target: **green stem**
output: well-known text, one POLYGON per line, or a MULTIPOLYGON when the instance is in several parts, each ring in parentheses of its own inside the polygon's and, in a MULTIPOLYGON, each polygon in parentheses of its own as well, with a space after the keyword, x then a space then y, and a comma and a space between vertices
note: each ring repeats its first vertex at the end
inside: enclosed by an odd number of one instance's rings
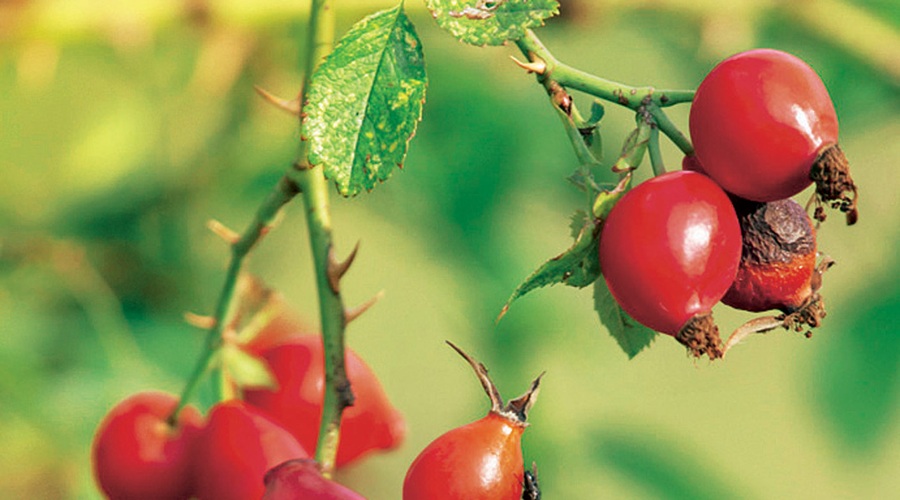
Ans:
POLYGON ((692 102, 695 91, 687 90, 675 90, 655 89, 649 86, 643 87, 635 87, 602 78, 561 63, 543 44, 532 30, 528 30, 516 43, 521 52, 533 62, 539 59, 547 66, 541 76, 554 80, 563 87, 574 89, 637 111, 641 106, 651 102, 660 107, 665 107, 681 103, 692 102))
POLYGON ((231 246, 231 256, 224 283, 219 296, 214 314, 214 323, 207 333, 204 348, 181 394, 179 402, 168 420, 171 425, 175 425, 179 413, 192 397, 207 370, 212 359, 223 343, 222 334, 235 293, 236 285, 246 257, 254 246, 269 230, 280 209, 299 193, 299 185, 285 174, 276 185, 258 209, 253 220, 240 237, 231 246))
POLYGON ((319 302, 325 363, 325 388, 322 415, 315 457, 325 475, 329 475, 334 467, 340 434, 340 423, 343 410, 353 404, 353 396, 345 369, 344 333, 345 329, 345 311, 340 291, 340 267, 335 261, 328 196, 329 184, 323 174, 320 166, 299 170, 307 217, 309 237, 314 263, 319 302))
MULTIPOLYGON (((334 468, 340 434, 340 426, 343 410, 353 404, 353 396, 345 369, 345 310, 340 291, 340 277, 346 269, 335 261, 329 200, 329 185, 321 167, 308 164, 309 143, 302 139, 292 174, 301 188, 305 205, 309 239, 315 271, 321 322, 321 333, 324 345, 325 385, 322 415, 315 458, 325 476, 329 478, 334 468)), ((332 50, 334 35, 334 10, 332 0, 314 0, 312 4, 304 85, 300 102, 305 102, 309 80, 315 69, 332 50)))
POLYGON ((666 171, 666 170, 660 148, 659 135, 659 129, 655 124, 651 126, 648 147, 648 152, 652 168, 655 176, 663 175, 666 171))
POLYGON ((694 153, 694 149, 690 141, 667 116, 663 109, 653 105, 649 105, 646 110, 652 115, 654 121, 661 131, 686 155, 690 155, 694 153))

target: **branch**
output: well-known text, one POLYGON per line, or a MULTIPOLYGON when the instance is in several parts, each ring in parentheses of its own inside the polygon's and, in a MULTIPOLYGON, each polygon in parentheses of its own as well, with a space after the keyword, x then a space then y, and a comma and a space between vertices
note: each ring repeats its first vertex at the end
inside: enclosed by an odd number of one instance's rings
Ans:
POLYGON ((237 282, 247 256, 255 245, 271 228, 281 208, 298 194, 299 188, 297 183, 285 175, 279 181, 258 209, 253 220, 239 238, 231 244, 231 257, 228 268, 211 323, 212 325, 207 334, 204 348, 181 394, 179 402, 167 421, 173 426, 181 410, 193 396, 214 355, 223 343, 222 333, 228 314, 231 309, 237 282))
MULTIPOLYGON (((354 397, 346 374, 344 333, 346 325, 346 315, 339 284, 340 277, 346 272, 354 252, 343 266, 335 260, 329 200, 329 185, 320 166, 308 163, 309 142, 301 139, 297 159, 290 174, 297 182, 303 193, 309 240, 314 263, 321 319, 321 333, 324 345, 325 385, 322 415, 315 457, 325 477, 329 477, 334 468, 339 443, 341 418, 344 409, 353 404, 354 397)), ((299 102, 305 103, 311 76, 316 68, 332 50, 334 35, 334 6, 332 0, 313 0, 311 8, 304 83, 299 102)), ((304 114, 301 113, 301 127, 304 114)))
POLYGON ((543 72, 539 73, 539 79, 542 77, 554 80, 561 86, 587 93, 594 96, 629 108, 636 111, 642 106, 651 102, 660 108, 693 101, 694 91, 688 90, 666 90, 649 87, 635 87, 602 78, 561 63, 543 44, 532 30, 528 30, 522 38, 516 41, 518 47, 531 63, 543 62, 543 72))

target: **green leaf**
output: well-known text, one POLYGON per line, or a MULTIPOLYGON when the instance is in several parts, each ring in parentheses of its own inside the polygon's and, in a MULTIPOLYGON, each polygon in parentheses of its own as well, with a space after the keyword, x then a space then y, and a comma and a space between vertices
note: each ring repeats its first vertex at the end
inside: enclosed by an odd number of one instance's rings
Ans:
POLYGON ((574 243, 568 250, 544 263, 516 288, 502 309, 498 321, 505 315, 513 301, 538 288, 561 283, 574 287, 582 288, 591 284, 600 276, 598 253, 598 234, 594 221, 586 216, 585 212, 579 211, 573 217, 573 225, 579 218, 583 221, 574 243))
POLYGON ((594 217, 601 220, 605 220, 614 206, 625 192, 630 189, 632 176, 630 172, 626 174, 612 190, 602 190, 596 196, 592 208, 592 212, 594 217))
POLYGON ((402 167, 410 140, 421 117, 427 84, 421 43, 411 23, 402 9, 402 4, 394 8, 377 13, 358 22, 340 41, 333 52, 322 64, 313 76, 308 94, 302 136, 310 142, 309 162, 314 165, 323 164, 325 176, 334 182, 342 196, 354 196, 363 190, 370 190, 390 176, 395 167, 402 167))
POLYGON ((601 322, 615 339, 624 352, 632 359, 645 348, 649 346, 656 337, 656 332, 642 325, 630 317, 615 300, 611 294, 604 279, 597 279, 594 285, 594 296, 595 308, 598 313, 601 322))
POLYGON ((276 380, 265 361, 252 355, 232 344, 228 344, 221 348, 221 357, 222 369, 235 384, 242 388, 257 388, 276 389, 278 385, 276 380))
POLYGON ((557 0, 426 0, 426 4, 431 11, 439 26, 448 31, 459 40, 476 46, 493 45, 501 45, 509 41, 514 41, 522 37, 527 29, 543 25, 546 19, 559 13, 559 6, 557 0))

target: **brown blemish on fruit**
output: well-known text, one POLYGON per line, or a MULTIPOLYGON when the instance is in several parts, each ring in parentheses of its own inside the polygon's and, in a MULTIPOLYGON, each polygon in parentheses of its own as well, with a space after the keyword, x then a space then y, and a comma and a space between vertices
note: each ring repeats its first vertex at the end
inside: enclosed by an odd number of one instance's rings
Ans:
POLYGON ((676 340, 686 347, 693 356, 699 358, 705 354, 712 360, 722 357, 724 353, 721 342, 718 328, 713 319, 711 313, 694 316, 675 336, 676 340))
POLYGON ((789 313, 800 307, 814 291, 811 285, 816 265, 816 250, 815 229, 804 209, 797 203, 789 199, 765 203, 760 203, 732 198, 740 220, 742 236, 742 254, 741 263, 733 284, 722 299, 723 303, 738 309, 755 312, 777 309, 789 313))
POLYGON ((742 250, 742 261, 756 264, 789 263, 799 255, 814 254, 816 250, 815 231, 802 206, 790 199, 761 203, 738 199, 733 199, 741 224, 743 245, 742 250))
MULTIPOLYGON (((847 225, 854 225, 858 219, 858 190, 850 174, 849 163, 839 145, 835 144, 826 147, 821 150, 810 171, 810 178, 816 185, 816 197, 818 202, 839 210, 845 213, 847 225)), ((824 211, 816 209, 816 219, 821 222, 825 220, 824 211)))

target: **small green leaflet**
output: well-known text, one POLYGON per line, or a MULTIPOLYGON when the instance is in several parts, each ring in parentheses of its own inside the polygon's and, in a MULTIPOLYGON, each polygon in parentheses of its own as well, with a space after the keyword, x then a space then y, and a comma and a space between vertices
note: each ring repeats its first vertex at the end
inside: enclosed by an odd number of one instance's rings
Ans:
POLYGON ((615 339, 624 352, 632 359, 645 348, 649 346, 655 338, 657 333, 634 320, 622 309, 612 296, 604 279, 597 279, 594 283, 594 296, 595 308, 598 313, 601 322, 615 339))
POLYGON ((243 388, 257 388, 276 389, 278 385, 276 380, 265 361, 246 352, 234 344, 227 344, 221 348, 221 357, 222 369, 237 386, 243 388))
POLYGON ((546 19, 559 13, 559 5, 557 0, 426 0, 427 6, 440 26, 461 41, 477 46, 492 45, 502 45, 509 41, 514 41, 522 37, 527 29, 543 25, 546 19))
POLYGON ((314 165, 322 164, 327 178, 334 181, 339 192, 346 197, 354 196, 363 190, 370 190, 390 176, 395 167, 401 168, 412 136, 421 117, 427 83, 422 46, 413 26, 400 6, 371 15, 354 25, 313 75, 304 109, 306 115, 301 136, 310 142, 309 162, 314 165))
POLYGON ((598 233, 595 222, 580 211, 573 216, 573 233, 576 232, 575 226, 581 222, 576 235, 574 244, 562 254, 547 261, 517 287, 502 309, 498 317, 498 321, 505 315, 513 301, 538 288, 561 283, 578 288, 582 288, 589 285, 597 279, 600 274, 598 258, 598 233))

